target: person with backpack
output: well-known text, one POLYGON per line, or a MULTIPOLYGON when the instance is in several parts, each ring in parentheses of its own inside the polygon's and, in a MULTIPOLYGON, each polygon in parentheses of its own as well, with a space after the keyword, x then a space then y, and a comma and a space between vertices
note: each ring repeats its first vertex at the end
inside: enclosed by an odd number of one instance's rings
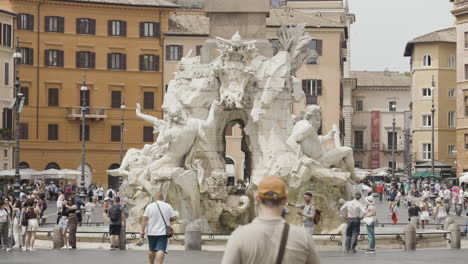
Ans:
MULTIPOLYGON (((298 215, 303 217, 303 227, 306 232, 310 235, 313 236, 316 222, 318 223, 318 219, 315 219, 316 217, 317 210, 315 206, 313 205, 312 200, 312 192, 308 191, 304 193, 304 197, 303 198, 305 203, 303 204, 299 204, 297 205, 292 203, 288 203, 289 206, 291 206, 302 209, 304 210, 301 212, 297 212, 298 215)), ((318 214, 317 214, 318 217, 320 215, 318 214)))
POLYGON ((118 249, 119 249, 119 236, 121 231, 122 225, 123 224, 125 224, 126 219, 126 215, 124 211, 124 209, 120 204, 120 197, 116 196, 113 203, 110 207, 108 211, 108 216, 110 220, 109 231, 109 235, 111 236, 110 241, 111 239, 111 250, 118 249))

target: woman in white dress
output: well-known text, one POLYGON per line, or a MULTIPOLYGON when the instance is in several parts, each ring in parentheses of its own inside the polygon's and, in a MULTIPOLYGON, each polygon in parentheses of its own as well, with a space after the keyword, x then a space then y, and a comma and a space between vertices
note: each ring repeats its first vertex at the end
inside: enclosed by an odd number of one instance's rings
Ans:
POLYGON ((420 206, 421 210, 420 218, 423 230, 424 228, 425 230, 426 225, 430 224, 429 223, 430 218, 431 206, 427 199, 428 198, 424 199, 423 204, 420 206))
POLYGON ((442 228, 443 228, 443 224, 447 216, 447 214, 445 206, 442 200, 443 199, 437 198, 436 201, 436 206, 434 209, 434 217, 436 221, 437 224, 442 224, 442 228))

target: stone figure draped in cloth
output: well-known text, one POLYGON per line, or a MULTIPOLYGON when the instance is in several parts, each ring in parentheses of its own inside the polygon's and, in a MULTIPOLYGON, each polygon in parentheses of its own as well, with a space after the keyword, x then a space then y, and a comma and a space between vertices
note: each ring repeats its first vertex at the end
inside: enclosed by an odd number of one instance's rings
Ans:
POLYGON ((320 106, 312 105, 307 107, 304 118, 296 123, 293 128, 292 133, 287 142, 298 154, 300 162, 310 168, 314 165, 325 168, 340 167, 351 173, 351 179, 357 183, 359 181, 355 174, 353 152, 352 148, 339 146, 329 150, 324 150, 322 143, 328 140, 332 140, 338 131, 334 129, 324 136, 319 136, 317 132, 321 124, 321 111, 320 106), (345 166, 341 166, 343 162, 345 166))
POLYGON ((122 176, 127 177, 129 188, 135 188, 132 193, 134 193, 142 187, 149 193, 153 193, 153 188, 151 183, 151 179, 158 179, 158 171, 162 168, 176 168, 181 167, 185 169, 191 168, 192 157, 195 151, 198 137, 202 134, 204 128, 211 125, 214 121, 215 113, 218 109, 218 101, 212 103, 207 120, 203 120, 185 117, 181 106, 177 105, 173 105, 164 109, 166 117, 162 120, 152 116, 141 113, 140 107, 137 103, 136 115, 154 126, 155 133, 159 133, 158 137, 155 143, 149 145, 145 145, 143 149, 137 149, 133 148, 128 150, 119 168, 112 170, 108 170, 109 175, 114 176, 122 176))

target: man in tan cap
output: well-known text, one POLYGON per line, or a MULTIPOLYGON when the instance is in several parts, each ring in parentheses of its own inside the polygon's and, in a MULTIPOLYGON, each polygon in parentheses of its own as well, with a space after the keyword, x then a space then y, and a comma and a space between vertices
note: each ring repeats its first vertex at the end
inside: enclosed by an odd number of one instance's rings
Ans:
POLYGON ((259 215, 249 224, 237 228, 231 235, 228 241, 222 262, 224 264, 254 264, 263 263, 316 264, 320 263, 313 239, 299 227, 295 226, 289 226, 281 216, 283 207, 287 201, 286 184, 281 178, 274 176, 266 176, 259 184, 255 197, 255 201, 258 207, 259 215))

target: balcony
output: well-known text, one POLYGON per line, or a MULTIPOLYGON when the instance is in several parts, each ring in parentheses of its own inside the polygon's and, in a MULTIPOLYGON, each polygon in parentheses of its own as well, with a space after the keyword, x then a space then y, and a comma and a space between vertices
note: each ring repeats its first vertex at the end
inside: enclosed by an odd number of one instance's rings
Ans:
POLYGON ((1 130, 0 128, 0 140, 3 141, 9 141, 13 140, 13 133, 11 129, 6 128, 2 128, 1 130))
POLYGON ((317 105, 318 103, 318 96, 312 95, 306 95, 306 104, 309 105, 317 105))
MULTIPOLYGON (((86 107, 86 119, 91 119, 98 120, 105 119, 108 117, 107 116, 106 112, 107 108, 101 107, 86 107)), ((67 118, 71 120, 74 120, 81 119, 81 107, 75 106, 73 107, 67 107, 67 118)))
POLYGON ((360 145, 356 145, 352 146, 354 152, 363 152, 368 151, 367 146, 366 144, 358 144, 360 145))
POLYGON ((399 154, 403 152, 403 149, 396 147, 398 146, 387 145, 383 144, 382 147, 382 151, 386 154, 391 154, 393 150, 396 153, 394 154, 399 154))

